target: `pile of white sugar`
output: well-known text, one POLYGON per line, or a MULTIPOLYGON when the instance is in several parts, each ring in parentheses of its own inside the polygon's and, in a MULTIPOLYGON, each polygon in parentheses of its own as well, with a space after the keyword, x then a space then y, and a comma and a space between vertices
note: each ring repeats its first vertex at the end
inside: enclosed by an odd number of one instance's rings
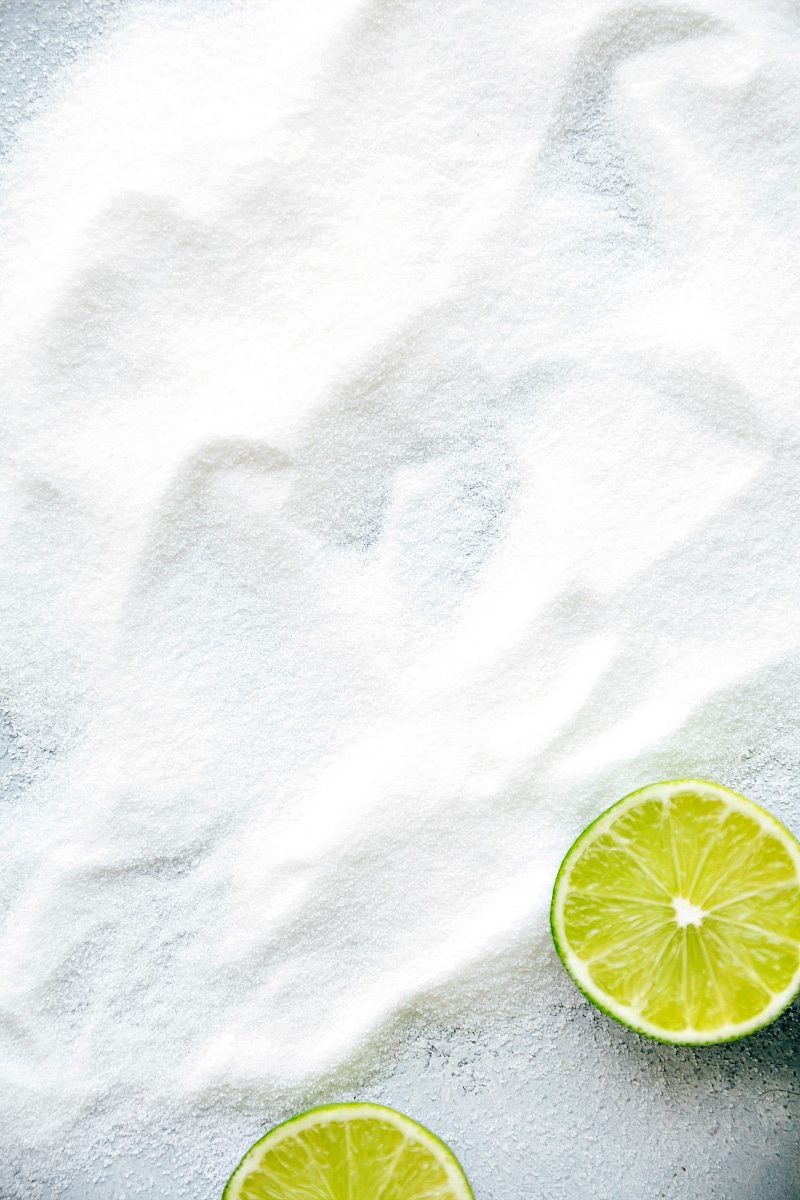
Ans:
MULTIPOLYGON (((54 1197, 69 1181, 69 1147, 88 1124, 106 1148, 147 1115, 170 1122, 252 1106, 271 1118, 385 1070, 408 1028, 436 1022, 483 1024, 545 1010, 561 980, 546 922, 552 878, 570 841, 603 806, 653 778, 708 772, 737 785, 761 721, 780 726, 796 708, 795 688, 765 685, 799 654, 800 358, 800 27, 791 3, 748 0, 642 7, 593 0, 335 1, 187 3, 139 6, 60 82, 3 167, 0 224, 0 856, 0 1119, 18 1165, 37 1155, 40 1176, 0 1172, 0 1194, 54 1197)), ((785 796, 755 794, 790 819, 785 796)), ((152 1194, 135 1174, 125 1195, 152 1194)))

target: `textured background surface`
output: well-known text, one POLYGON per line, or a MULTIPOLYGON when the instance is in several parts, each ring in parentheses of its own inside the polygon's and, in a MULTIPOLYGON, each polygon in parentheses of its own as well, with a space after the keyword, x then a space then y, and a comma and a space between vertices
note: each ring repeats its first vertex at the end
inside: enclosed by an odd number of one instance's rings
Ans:
MULTIPOLYGON (((471 1177, 478 1200, 646 1200, 798 1200, 800 1196, 798 1138, 800 1111, 800 1011, 795 1007, 770 1029, 744 1043, 711 1050, 693 1051, 658 1047, 613 1026, 576 997, 554 961, 549 961, 550 1000, 535 1016, 482 1014, 474 1026, 438 1026, 422 1012, 411 1015, 394 1048, 394 1067, 377 1079, 362 1070, 356 1092, 351 1081, 324 1080, 306 1102, 358 1096, 390 1103, 424 1121, 453 1144, 471 1177)), ((113 1200, 131 1197, 213 1200, 242 1149, 285 1111, 267 1111, 221 1091, 215 1104, 188 1117, 163 1111, 141 1112, 141 1123, 109 1132, 101 1114, 88 1110, 68 1147, 31 1151, 7 1128, 0 1136, 0 1195, 5 1200, 68 1197, 72 1200, 113 1200)), ((796 697, 800 689, 800 658, 760 670, 731 696, 718 696, 665 744, 638 760, 630 778, 615 779, 621 790, 652 778, 702 774, 741 790, 800 830, 800 794, 796 697), (705 730, 714 730, 713 744, 707 744, 705 730)), ((8 145, 15 124, 35 112, 47 87, 58 86, 59 74, 103 33, 121 5, 95 0, 0 0, 0 139, 8 145)), ((9 801, 22 802, 28 787, 81 726, 81 713, 76 709, 73 728, 31 728, 22 739, 0 716, 0 778, 9 801)), ((591 111, 576 114, 575 128, 592 128, 591 111)))

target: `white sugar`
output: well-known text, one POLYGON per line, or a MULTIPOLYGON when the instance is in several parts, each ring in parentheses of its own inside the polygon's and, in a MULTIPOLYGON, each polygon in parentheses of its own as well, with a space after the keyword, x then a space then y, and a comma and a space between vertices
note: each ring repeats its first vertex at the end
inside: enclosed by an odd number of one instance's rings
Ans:
MULTIPOLYGON (((114 1156, 121 1195, 148 1195, 141 1128, 162 1119, 185 1192, 231 1167, 220 1130, 362 1087, 365 1079, 418 1070, 408 1028, 497 1028, 523 1010, 546 1056, 547 1018, 564 996, 546 914, 554 872, 572 839, 605 804, 656 777, 712 773, 793 820, 792 797, 772 786, 799 748, 786 716, 796 710, 800 486, 797 332, 799 320, 800 34, 786 5, 758 2, 618 10, 598 1, 372 5, 343 0, 315 5, 236 3, 139 6, 60 82, 4 167, 0 240, 3 469, 0 478, 0 719, 5 921, 0 942, 0 1113, 23 1173, 0 1178, 3 1195, 50 1196, 69 1184, 78 1134, 114 1156), (203 1117, 209 1165, 188 1154, 178 1132, 203 1117)), ((491 1072, 484 1045, 473 1071, 491 1072)))

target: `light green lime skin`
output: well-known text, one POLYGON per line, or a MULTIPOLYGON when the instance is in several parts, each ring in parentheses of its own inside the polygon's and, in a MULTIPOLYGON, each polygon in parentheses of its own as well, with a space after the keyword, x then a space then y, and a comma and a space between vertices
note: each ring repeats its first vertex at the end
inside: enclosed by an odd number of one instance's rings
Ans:
POLYGON ((447 1144, 430 1130, 398 1111, 387 1106, 365 1102, 351 1102, 347 1103, 323 1105, 302 1112, 274 1127, 252 1145, 248 1149, 232 1173, 224 1188, 221 1200, 230 1200, 235 1178, 241 1166, 252 1151, 270 1140, 274 1134, 301 1121, 312 1113, 339 1112, 344 1109, 352 1111, 361 1109, 365 1116, 378 1115, 383 1112, 402 1117, 408 1124, 421 1130, 426 1136, 439 1145, 463 1181, 467 1196, 474 1200, 474 1196, 466 1176, 455 1154, 447 1144))
MULTIPOLYGON (((776 818, 764 808, 743 795, 712 781, 693 778, 665 781, 647 785, 628 794, 603 811, 587 826, 573 843, 562 861, 554 883, 549 914, 550 930, 556 950, 563 966, 582 995, 597 1009, 620 1025, 652 1041, 660 1044, 697 1047, 705 1047, 741 1041, 771 1024, 790 1008, 800 994, 799 988, 782 1008, 768 1016, 763 1023, 743 1033, 725 1037, 710 1038, 704 1041, 682 1039, 678 1036, 672 1037, 666 1036, 660 1037, 623 1019, 586 990, 572 972, 557 932, 555 918, 555 909, 561 881, 569 865, 594 828, 610 813, 626 804, 636 796, 648 791, 655 786, 672 787, 678 785, 704 784, 733 794, 777 823, 776 818)), ((785 826, 781 825, 788 837, 800 847, 800 842, 785 826)))

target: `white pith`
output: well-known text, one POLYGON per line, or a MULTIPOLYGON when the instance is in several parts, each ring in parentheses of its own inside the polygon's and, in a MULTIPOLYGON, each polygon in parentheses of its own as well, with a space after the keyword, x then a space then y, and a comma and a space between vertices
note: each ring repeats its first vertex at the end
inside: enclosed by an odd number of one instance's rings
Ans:
POLYGON ((437 1159, 447 1174, 448 1184, 457 1200, 474 1200, 473 1194, 457 1161, 447 1145, 423 1127, 397 1111, 380 1105, 365 1102, 326 1106, 311 1110, 275 1128, 253 1146, 240 1163, 227 1185, 223 1200, 239 1200, 242 1186, 251 1172, 257 1168, 265 1156, 275 1150, 282 1142, 296 1138, 302 1132, 316 1125, 334 1122, 343 1124, 355 1120, 374 1119, 393 1126, 403 1135, 406 1141, 421 1144, 437 1159))
POLYGON ((676 922, 680 928, 684 928, 690 925, 701 926, 704 918, 707 915, 704 910, 690 901, 680 896, 673 898, 672 902, 675 912, 676 922))
MULTIPOLYGON (((599 987, 591 977, 583 959, 576 955, 569 944, 563 922, 563 906, 568 893, 572 868, 585 847, 605 833, 630 809, 648 800, 658 799, 668 803, 673 796, 691 790, 694 794, 724 801, 731 809, 740 811, 760 824, 781 842, 794 863, 796 879, 800 884, 800 843, 771 814, 740 794, 708 781, 685 779, 652 785, 633 793, 612 807, 579 837, 566 856, 557 881, 552 917, 561 955, 565 965, 580 989, 600 1007, 632 1029, 661 1041, 683 1044, 709 1044, 737 1039, 765 1026, 787 1008, 800 990, 800 966, 786 988, 772 996, 771 1002, 755 1017, 745 1022, 732 1022, 718 1027, 712 1032, 687 1027, 679 1031, 667 1030, 645 1019, 637 1008, 622 1003, 599 987)), ((702 920, 693 919, 703 911, 689 904, 681 897, 673 897, 678 925, 701 924, 702 920)))

